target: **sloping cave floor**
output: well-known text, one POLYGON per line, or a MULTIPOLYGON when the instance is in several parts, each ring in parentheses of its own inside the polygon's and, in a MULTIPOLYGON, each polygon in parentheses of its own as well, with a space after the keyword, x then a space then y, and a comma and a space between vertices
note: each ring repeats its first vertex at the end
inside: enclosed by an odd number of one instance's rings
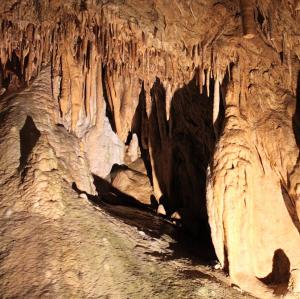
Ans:
MULTIPOLYGON (((218 269, 216 257, 211 252, 211 248, 207 248, 205 241, 188 234, 183 228, 173 223, 168 219, 156 214, 155 212, 148 208, 119 195, 113 199, 105 197, 89 197, 89 200, 98 212, 115 226, 117 231, 120 226, 124 232, 124 238, 129 235, 135 239, 135 254, 139 255, 139 259, 142 259, 149 269, 155 268, 164 269, 159 273, 154 273, 156 286, 152 286, 155 291, 150 297, 155 298, 246 298, 256 298, 231 285, 230 284, 230 279, 223 271, 218 269), (133 235, 132 230, 136 232, 133 235)), ((141 293, 139 298, 146 298, 141 293)), ((135 279, 139 279, 138 273, 135 279)))

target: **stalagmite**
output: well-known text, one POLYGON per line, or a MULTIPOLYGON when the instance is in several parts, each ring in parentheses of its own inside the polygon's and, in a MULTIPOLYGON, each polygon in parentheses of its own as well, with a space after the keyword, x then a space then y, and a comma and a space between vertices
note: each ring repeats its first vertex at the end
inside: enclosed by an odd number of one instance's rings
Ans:
POLYGON ((157 214, 165 216, 166 214, 166 212, 164 206, 161 204, 160 203, 157 209, 157 214))

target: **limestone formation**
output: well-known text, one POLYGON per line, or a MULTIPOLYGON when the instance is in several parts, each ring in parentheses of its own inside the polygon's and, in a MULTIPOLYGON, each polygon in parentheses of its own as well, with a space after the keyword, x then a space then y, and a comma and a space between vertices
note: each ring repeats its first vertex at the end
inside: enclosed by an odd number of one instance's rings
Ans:
POLYGON ((129 145, 128 146, 126 154, 128 157, 128 163, 131 163, 140 159, 141 155, 140 149, 138 141, 138 136, 134 133, 131 140, 129 145))
POLYGON ((153 191, 150 181, 146 173, 141 172, 130 168, 125 169, 121 169, 117 171, 111 181, 112 182, 112 186, 116 188, 123 193, 132 197, 143 204, 151 206, 151 198, 153 191))
MULTIPOLYGON (((300 19, 299 0, 126 0, 5 0, 0 2, 0 209, 1 216, 0 263, 0 298, 44 297, 97 298, 103 297, 126 298, 132 293, 130 288, 122 293, 122 284, 136 269, 135 261, 115 252, 111 255, 114 259, 109 267, 103 260, 110 258, 107 242, 107 227, 113 228, 105 216, 101 218, 87 199, 100 204, 107 179, 117 191, 112 196, 131 196, 141 203, 157 208, 164 217, 180 220, 184 228, 209 247, 211 239, 222 270, 228 272, 232 283, 260 298, 271 298, 278 295, 299 296, 300 244, 300 19), (120 276, 114 268, 122 259, 120 276), (105 276, 106 282, 102 284, 99 272, 105 276)), ((127 253, 132 252, 133 238, 128 246, 121 241, 122 232, 115 226, 118 235, 112 242, 127 253)), ((146 287, 155 294, 146 277, 142 275, 146 287)), ((140 289, 140 282, 132 284, 140 289)))

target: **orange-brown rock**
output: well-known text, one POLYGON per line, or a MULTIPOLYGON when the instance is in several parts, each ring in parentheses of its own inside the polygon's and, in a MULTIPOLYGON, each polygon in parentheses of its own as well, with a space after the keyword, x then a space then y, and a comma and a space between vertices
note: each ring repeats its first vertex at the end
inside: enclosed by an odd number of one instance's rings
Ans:
POLYGON ((97 196, 91 175, 106 178, 114 164, 130 163, 138 158, 143 159, 144 171, 138 171, 140 161, 119 172, 113 181, 113 186, 149 205, 149 195, 153 194, 158 204, 164 207, 166 216, 178 213, 185 228, 206 240, 211 236, 215 251, 222 268, 229 273, 232 283, 260 298, 273 297, 277 294, 297 297, 299 292, 300 246, 300 111, 300 24, 299 1, 263 0, 251 1, 237 0, 205 1, 162 0, 94 1, 50 0, 5 0, 0 3, 0 207, 3 222, 2 229, 0 270, 1 294, 4 298, 21 297, 77 297, 122 296, 121 291, 105 292, 100 283, 99 273, 105 270, 112 289, 115 272, 106 266, 100 267, 103 256, 98 251, 97 234, 105 228, 83 195, 79 199, 75 191, 88 197, 97 196), (74 233, 75 237, 68 244, 68 235, 74 233), (34 269, 40 263, 39 272, 34 269), (80 280, 86 286, 81 289, 80 280))
POLYGON ((151 205, 151 197, 153 193, 153 189, 150 181, 145 170, 141 169, 141 171, 135 167, 137 169, 131 169, 130 167, 125 169, 121 168, 116 173, 115 172, 111 181, 112 182, 112 186, 116 188, 120 191, 127 195, 131 196, 139 202, 146 205, 151 205))

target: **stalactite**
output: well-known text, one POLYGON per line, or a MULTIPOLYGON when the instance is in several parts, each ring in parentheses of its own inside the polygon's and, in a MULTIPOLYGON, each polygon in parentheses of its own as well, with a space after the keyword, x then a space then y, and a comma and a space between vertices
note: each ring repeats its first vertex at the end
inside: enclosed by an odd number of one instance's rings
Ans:
POLYGON ((210 67, 209 67, 206 72, 206 84, 207 92, 207 96, 210 97, 210 75, 211 71, 210 67))
POLYGON ((154 165, 155 165, 153 155, 154 155, 152 146, 149 142, 148 149, 149 147, 150 160, 152 168, 152 179, 153 189, 153 193, 157 201, 158 203, 163 194, 159 185, 159 183, 156 172, 154 165))
POLYGON ((287 61, 289 73, 289 85, 288 85, 291 90, 293 89, 293 76, 292 65, 291 50, 289 49, 287 53, 287 61))
POLYGON ((32 70, 34 58, 34 55, 32 46, 30 46, 29 52, 27 58, 28 56, 28 60, 27 67, 25 73, 25 83, 26 81, 28 85, 29 84, 29 80, 31 79, 32 74, 32 70))
POLYGON ((219 74, 217 74, 217 76, 215 78, 214 87, 213 112, 213 124, 216 137, 218 138, 217 119, 218 121, 220 102, 220 81, 219 74))
POLYGON ((166 120, 169 121, 170 115, 171 103, 173 94, 172 93, 172 88, 170 82, 166 82, 168 83, 164 84, 166 92, 166 120))
MULTIPOLYGON (((187 62, 182 67, 181 57, 171 54, 169 50, 154 47, 149 36, 135 25, 130 25, 112 12, 107 13, 106 9, 102 8, 101 13, 92 15, 87 11, 82 11, 76 17, 71 15, 61 19, 53 26, 48 23, 41 25, 26 24, 16 25, 3 21, 1 25, 1 40, 0 55, 3 68, 3 81, 10 76, 16 77, 11 70, 6 69, 5 65, 16 55, 20 62, 21 75, 27 83, 38 74, 42 67, 50 62, 51 70, 52 94, 59 103, 61 114, 60 122, 75 134, 82 133, 97 122, 96 118, 99 102, 99 85, 94 82, 99 75, 99 62, 106 68, 107 88, 110 104, 114 113, 123 108, 115 109, 119 100, 119 106, 127 106, 121 101, 126 101, 127 94, 123 99, 112 99, 119 96, 114 83, 122 78, 134 75, 138 79, 145 82, 147 116, 151 113, 150 87, 157 77, 167 82, 168 96, 166 104, 166 115, 168 120, 170 116, 171 86, 181 86, 188 83, 194 75, 196 66, 200 65, 198 75, 200 93, 204 92, 202 86, 206 85, 208 96, 210 92, 210 78, 213 68, 209 68, 210 63, 204 64, 205 59, 201 43, 186 44, 183 49, 182 58, 187 62), (17 47, 21 51, 16 51, 17 47)), ((122 131, 122 125, 118 124, 118 132, 122 131)))
POLYGON ((146 54, 147 68, 147 80, 149 83, 150 79, 149 81, 150 75, 150 57, 149 50, 146 50, 146 54))
POLYGON ((62 62, 62 71, 61 88, 61 92, 59 96, 59 100, 60 108, 62 115, 61 114, 62 117, 68 113, 70 109, 70 73, 66 55, 63 55, 61 60, 62 62))
POLYGON ((92 116, 91 113, 91 103, 92 99, 91 92, 92 85, 91 70, 90 70, 86 72, 85 83, 85 96, 84 94, 85 101, 85 106, 86 116, 89 121, 90 121, 92 116))
POLYGON ((204 83, 203 85, 205 78, 205 74, 203 69, 199 67, 198 76, 199 74, 199 79, 198 81, 200 94, 203 94, 203 87, 204 83))
POLYGON ((244 38, 248 39, 252 39, 256 34, 256 25, 254 17, 254 5, 252 0, 240 0, 240 4, 242 16, 243 30, 243 34, 244 38))
POLYGON ((146 105, 146 113, 148 118, 149 118, 151 113, 152 103, 151 97, 150 90, 149 82, 144 82, 145 95, 146 105))
POLYGON ((91 57, 91 71, 90 69, 91 75, 91 82, 90 84, 91 88, 90 95, 91 93, 90 107, 91 115, 90 119, 91 121, 90 123, 92 126, 96 124, 97 103, 97 84, 103 83, 101 82, 103 81, 97 82, 97 70, 99 62, 98 61, 98 55, 96 52, 95 48, 93 46, 93 49, 91 57))
POLYGON ((103 115, 104 115, 102 111, 103 111, 104 100, 103 95, 103 86, 102 81, 103 83, 102 64, 101 57, 99 57, 97 62, 96 65, 96 82, 95 80, 96 88, 96 127, 98 130, 102 129, 104 120, 103 115))

